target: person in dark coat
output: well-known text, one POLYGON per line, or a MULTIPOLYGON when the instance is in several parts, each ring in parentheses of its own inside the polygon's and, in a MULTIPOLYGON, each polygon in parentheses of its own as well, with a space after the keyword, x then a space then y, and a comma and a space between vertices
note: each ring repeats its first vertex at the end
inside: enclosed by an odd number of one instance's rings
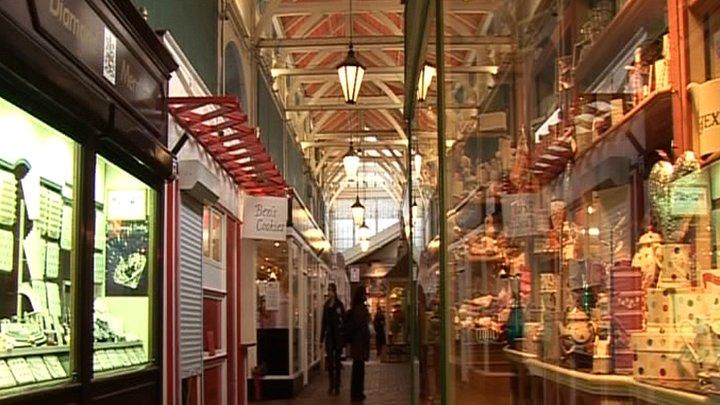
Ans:
POLYGON ((324 305, 321 325, 320 342, 325 347, 326 357, 326 366, 329 378, 329 382, 328 395, 338 395, 340 387, 341 361, 341 355, 343 347, 343 340, 342 336, 343 322, 345 315, 345 310, 343 304, 337 297, 337 288, 335 283, 328 284, 328 298, 324 305))
POLYGON ((369 328, 370 314, 366 305, 366 295, 364 285, 356 288, 352 301, 352 305, 348 313, 347 319, 347 324, 350 348, 350 353, 353 360, 352 369, 351 392, 351 399, 354 401, 361 401, 365 399, 364 388, 365 361, 369 360, 370 344, 370 332, 369 328))
POLYGON ((373 322, 374 329, 376 334, 376 341, 377 355, 379 358, 382 354, 382 350, 386 343, 385 326, 385 317, 381 307, 378 306, 373 322))

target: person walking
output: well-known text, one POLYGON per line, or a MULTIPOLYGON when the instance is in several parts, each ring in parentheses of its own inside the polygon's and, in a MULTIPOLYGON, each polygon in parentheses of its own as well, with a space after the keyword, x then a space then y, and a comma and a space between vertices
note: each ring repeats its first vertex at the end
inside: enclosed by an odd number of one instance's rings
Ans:
POLYGON ((349 338, 350 349, 350 353, 353 360, 352 367, 351 392, 351 401, 361 401, 365 399, 364 388, 365 361, 369 360, 370 344, 370 332, 369 328, 370 314, 366 305, 366 295, 364 286, 358 286, 354 293, 350 310, 348 312, 347 330, 349 338))
POLYGON ((328 284, 328 297, 324 305, 321 324, 320 343, 324 346, 326 354, 326 368, 328 372, 329 380, 328 395, 338 395, 341 381, 340 377, 341 373, 341 355, 344 344, 342 336, 343 322, 345 315, 345 309, 342 302, 337 297, 337 287, 335 283, 328 284))
POLYGON ((383 349, 386 343, 385 326, 385 317, 382 308, 378 305, 376 313, 373 322, 373 324, 376 336, 376 343, 377 355, 379 359, 382 355, 383 349))

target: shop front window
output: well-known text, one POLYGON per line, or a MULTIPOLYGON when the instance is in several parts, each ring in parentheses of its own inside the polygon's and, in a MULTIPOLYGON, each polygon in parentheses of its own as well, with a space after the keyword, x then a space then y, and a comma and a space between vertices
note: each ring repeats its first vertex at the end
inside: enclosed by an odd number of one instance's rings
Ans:
POLYGON ((78 144, 9 102, 0 98, 0 126, 3 132, 0 150, 0 396, 70 379, 74 370, 70 351, 72 335, 74 290, 72 282, 77 280, 78 257, 72 252, 76 245, 75 222, 77 194, 74 188, 76 177, 76 162, 80 152, 78 144))
POLYGON ((95 372, 115 371, 145 364, 149 361, 152 342, 152 318, 154 278, 155 271, 154 254, 156 241, 155 224, 156 191, 130 174, 102 157, 98 157, 96 167, 96 191, 95 195, 96 213, 94 276, 95 288, 94 311, 94 348, 93 367, 95 372))
POLYGON ((222 226, 223 218, 221 214, 215 210, 209 207, 204 207, 203 216, 203 253, 205 257, 219 263, 222 261, 222 246, 221 242, 222 238, 222 226))
MULTIPOLYGON (((679 25, 675 2, 634 0, 624 2, 571 0, 554 2, 549 11, 525 1, 504 1, 494 10, 492 23, 481 24, 483 36, 516 35, 513 45, 520 47, 494 59, 492 72, 462 73, 451 67, 437 76, 446 79, 430 92, 446 92, 447 110, 436 115, 446 129, 433 146, 418 140, 428 158, 424 167, 432 197, 417 192, 410 196, 423 203, 425 222, 440 224, 439 234, 417 251, 419 269, 420 391, 425 399, 441 397, 448 404, 488 402, 544 404, 615 401, 626 403, 708 403, 720 389, 720 323, 720 274, 717 250, 720 240, 720 144, 718 139, 720 12, 717 2, 699 0, 679 11, 690 15, 690 25, 679 25)), ((465 17, 449 6, 440 15, 444 19, 445 55, 427 54, 439 66, 448 66, 461 53, 452 46, 462 34, 455 23, 465 17)), ((420 104, 413 126, 432 131, 426 116, 435 116, 432 105, 420 104)))

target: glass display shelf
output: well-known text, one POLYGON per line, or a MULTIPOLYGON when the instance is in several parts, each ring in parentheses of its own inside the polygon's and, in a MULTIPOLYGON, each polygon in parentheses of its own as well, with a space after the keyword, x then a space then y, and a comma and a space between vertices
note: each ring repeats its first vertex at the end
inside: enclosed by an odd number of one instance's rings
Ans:
POLYGON ((698 387, 696 392, 687 391, 687 384, 674 386, 670 381, 666 386, 652 385, 637 381, 631 376, 627 375, 597 374, 569 369, 539 360, 536 355, 505 347, 504 352, 508 360, 516 364, 526 367, 530 375, 551 381, 569 389, 579 390, 592 395, 632 398, 650 403, 670 403, 699 404, 714 403, 712 393, 698 387))
POLYGON ((626 47, 631 41, 638 31, 643 30, 647 32, 662 31, 661 26, 665 25, 666 5, 664 0, 629 0, 620 8, 611 21, 600 34, 598 38, 588 46, 575 68, 575 78, 578 83, 587 84, 587 82, 601 77, 618 55, 622 54, 626 47))

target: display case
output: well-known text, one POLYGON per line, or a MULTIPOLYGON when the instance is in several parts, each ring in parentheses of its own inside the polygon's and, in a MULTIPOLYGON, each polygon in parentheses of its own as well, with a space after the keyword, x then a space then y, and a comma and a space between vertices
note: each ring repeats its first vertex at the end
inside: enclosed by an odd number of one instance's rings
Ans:
POLYGON ((172 176, 172 156, 165 146, 167 78, 176 65, 130 1, 63 2, 63 15, 73 19, 82 16, 83 42, 56 17, 59 5, 51 1, 0 3, 0 73, 0 118, 3 130, 0 152, 0 361, 0 401, 11 403, 49 403, 120 402, 140 397, 151 403, 162 402, 161 296, 159 278, 162 261, 162 192, 166 180, 172 176), (132 83, 127 82, 114 68, 124 66, 132 72, 132 83))
MULTIPOLYGON (((719 5, 705 1, 625 0, 541 2, 551 13, 524 2, 508 2, 493 12, 523 16, 518 23, 492 21, 487 34, 517 33, 517 48, 494 54, 499 73, 490 73, 487 89, 472 85, 484 76, 454 72, 438 90, 452 97, 445 113, 447 128, 440 138, 436 170, 439 237, 423 251, 422 284, 439 288, 427 298, 441 302, 439 314, 441 395, 451 403, 468 403, 473 400, 507 400, 496 391, 511 392, 514 403, 550 403, 581 402, 706 403, 716 397, 718 377, 718 315, 720 274, 717 269, 718 221, 716 209, 719 147, 717 58, 719 5), (462 103, 478 105, 466 113, 462 103)), ((447 23, 458 19, 450 9, 444 13, 447 44, 452 44, 457 31, 447 23)), ((428 113, 417 113, 414 125, 422 125, 428 113)))

